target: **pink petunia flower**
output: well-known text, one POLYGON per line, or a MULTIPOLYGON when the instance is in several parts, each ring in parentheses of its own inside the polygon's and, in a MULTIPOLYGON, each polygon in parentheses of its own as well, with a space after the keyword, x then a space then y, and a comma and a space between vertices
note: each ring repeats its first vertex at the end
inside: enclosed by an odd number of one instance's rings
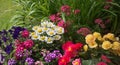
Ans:
POLYGON ((72 65, 82 65, 81 62, 80 58, 76 59, 72 62, 72 65))

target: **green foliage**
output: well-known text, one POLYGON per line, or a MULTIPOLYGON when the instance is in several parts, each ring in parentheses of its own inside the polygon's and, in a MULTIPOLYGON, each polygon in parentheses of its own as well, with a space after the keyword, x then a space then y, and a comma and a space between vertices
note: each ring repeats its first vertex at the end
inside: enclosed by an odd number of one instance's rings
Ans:
POLYGON ((11 21, 11 19, 13 16, 14 14, 15 16, 15 10, 16 10, 18 6, 15 4, 14 4, 12 0, 0 0, 0 30, 7 29, 8 29, 16 23, 13 21, 11 21))

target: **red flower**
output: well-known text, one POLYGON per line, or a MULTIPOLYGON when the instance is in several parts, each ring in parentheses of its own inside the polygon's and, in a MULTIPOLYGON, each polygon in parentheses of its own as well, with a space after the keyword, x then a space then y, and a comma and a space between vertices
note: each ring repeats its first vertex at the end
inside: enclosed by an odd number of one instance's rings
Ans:
POLYGON ((74 14, 77 14, 81 12, 79 11, 81 10, 77 9, 75 11, 74 9, 74 14))
POLYGON ((81 43, 76 43, 74 46, 76 50, 78 50, 82 48, 83 44, 81 43))
POLYGON ((26 38, 29 37, 29 31, 27 30, 23 30, 22 33, 22 37, 26 38))
POLYGON ((33 44, 34 44, 32 40, 27 40, 23 43, 25 47, 25 48, 29 49, 27 48, 32 48, 33 44))
POLYGON ((68 65, 69 61, 70 61, 70 57, 69 57, 65 55, 58 60, 58 65, 68 65))
POLYGON ((96 65, 108 65, 104 62, 100 62, 96 65))
POLYGON ((107 57, 108 56, 103 55, 102 54, 101 59, 109 63, 112 61, 107 57))
POLYGON ((62 45, 62 49, 65 51, 71 51, 72 49, 73 42, 72 41, 68 41, 62 45))

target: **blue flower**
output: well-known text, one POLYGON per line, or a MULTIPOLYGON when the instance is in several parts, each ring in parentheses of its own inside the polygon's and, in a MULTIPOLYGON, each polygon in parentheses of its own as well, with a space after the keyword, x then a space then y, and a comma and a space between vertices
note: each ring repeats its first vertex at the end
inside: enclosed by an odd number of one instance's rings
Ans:
POLYGON ((10 53, 12 50, 12 43, 5 48, 5 52, 8 54, 10 54, 10 53))
POLYGON ((2 36, 2 40, 5 42, 7 42, 7 38, 4 36, 2 36))
POLYGON ((26 30, 24 28, 20 27, 14 27, 11 29, 14 29, 13 34, 12 38, 13 37, 15 39, 17 39, 20 33, 20 31, 26 30))

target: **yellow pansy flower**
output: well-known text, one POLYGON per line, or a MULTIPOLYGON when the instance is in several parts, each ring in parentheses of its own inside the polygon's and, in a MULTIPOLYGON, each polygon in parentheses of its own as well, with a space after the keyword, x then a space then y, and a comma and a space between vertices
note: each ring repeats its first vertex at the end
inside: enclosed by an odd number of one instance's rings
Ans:
POLYGON ((112 49, 115 50, 119 49, 120 47, 120 43, 118 42, 113 42, 113 44, 112 49))
POLYGON ((106 39, 108 39, 114 41, 115 41, 115 37, 114 34, 110 33, 108 33, 108 34, 103 36, 104 41, 106 39))
POLYGON ((95 33, 94 31, 93 36, 99 40, 99 41, 103 41, 103 39, 100 33, 96 32, 95 33))
POLYGON ((99 45, 95 42, 91 43, 90 43, 87 45, 91 48, 95 48, 99 45))
POLYGON ((89 34, 85 37, 86 41, 87 44, 95 42, 95 38, 96 39, 92 34, 89 34))
POLYGON ((102 44, 102 48, 105 50, 107 50, 111 48, 112 46, 111 42, 109 41, 104 41, 102 44))

